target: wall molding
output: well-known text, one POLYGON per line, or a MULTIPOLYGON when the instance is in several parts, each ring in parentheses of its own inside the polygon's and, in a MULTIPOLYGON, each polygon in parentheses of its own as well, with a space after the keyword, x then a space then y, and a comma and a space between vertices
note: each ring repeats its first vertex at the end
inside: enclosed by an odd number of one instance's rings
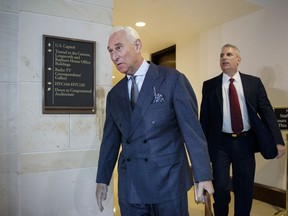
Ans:
POLYGON ((260 201, 268 203, 272 205, 280 207, 284 209, 286 208, 286 191, 281 189, 276 188, 269 186, 263 185, 258 183, 254 183, 254 185, 253 198, 260 201))

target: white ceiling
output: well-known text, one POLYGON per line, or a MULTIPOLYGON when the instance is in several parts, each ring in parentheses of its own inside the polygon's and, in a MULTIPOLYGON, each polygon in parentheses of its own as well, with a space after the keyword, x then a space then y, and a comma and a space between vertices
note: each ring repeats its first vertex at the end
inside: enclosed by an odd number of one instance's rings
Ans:
POLYGON ((151 53, 156 52, 177 43, 180 40, 184 38, 192 38, 196 36, 201 32, 238 18, 263 8, 268 0, 114 0, 114 26, 119 25, 129 25, 135 28, 140 35, 143 44, 142 53, 151 53), (146 22, 146 26, 141 28, 135 26, 136 21, 142 21, 146 22))

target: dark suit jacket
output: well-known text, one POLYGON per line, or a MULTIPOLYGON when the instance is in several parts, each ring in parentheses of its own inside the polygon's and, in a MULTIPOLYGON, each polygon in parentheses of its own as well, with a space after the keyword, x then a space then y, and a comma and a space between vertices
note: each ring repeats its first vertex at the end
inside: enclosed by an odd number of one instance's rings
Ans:
POLYGON ((174 69, 155 65, 151 63, 147 73, 139 95, 138 100, 133 112, 132 112, 128 96, 127 77, 123 78, 108 94, 107 99, 106 118, 103 137, 100 152, 97 177, 96 182, 109 184, 115 164, 116 163, 120 146, 122 143, 122 151, 119 156, 118 165, 118 194, 119 198, 124 199, 131 203, 144 203, 149 204, 167 201, 183 195, 193 184, 191 171, 186 153, 186 149, 191 160, 194 171, 194 176, 196 181, 212 180, 210 165, 210 161, 205 136, 201 128, 197 115, 197 104, 195 95, 191 86, 185 76, 174 69))
MULTIPOLYGON (((260 78, 246 74, 240 73, 242 83, 247 107, 248 114, 251 126, 255 136, 255 145, 247 148, 255 152, 260 151, 265 158, 269 159, 277 157, 277 151, 276 144, 284 144, 284 143, 276 118, 275 114, 266 93, 264 86, 261 81, 260 78)), ((202 100, 201 104, 200 121, 208 142, 208 147, 212 163, 219 148, 221 141, 221 137, 223 118, 223 108, 222 85, 222 73, 220 75, 204 82, 202 92, 202 100)))

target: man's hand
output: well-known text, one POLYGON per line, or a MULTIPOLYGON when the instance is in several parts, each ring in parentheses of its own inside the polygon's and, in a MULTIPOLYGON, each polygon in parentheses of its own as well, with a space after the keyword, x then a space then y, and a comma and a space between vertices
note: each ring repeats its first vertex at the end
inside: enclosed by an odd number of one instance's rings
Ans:
POLYGON ((278 159, 282 157, 285 153, 285 148, 287 148, 283 145, 279 144, 277 144, 278 153, 277 158, 278 159))
POLYGON ((102 200, 106 200, 107 197, 108 185, 107 185, 103 183, 98 183, 96 187, 96 198, 98 206, 100 211, 102 212, 104 208, 103 209, 102 200))
POLYGON ((213 186, 212 181, 202 181, 204 182, 199 182, 198 185, 197 197, 203 197, 204 193, 204 189, 205 190, 210 194, 213 194, 214 193, 214 189, 213 186))

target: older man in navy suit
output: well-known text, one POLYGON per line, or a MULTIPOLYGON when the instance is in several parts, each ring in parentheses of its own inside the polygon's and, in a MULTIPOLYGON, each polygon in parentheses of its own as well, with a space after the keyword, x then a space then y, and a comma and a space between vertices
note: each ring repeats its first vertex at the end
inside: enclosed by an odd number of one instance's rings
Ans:
POLYGON ((195 95, 189 82, 183 74, 174 69, 155 65, 144 60, 141 54, 141 41, 136 31, 130 27, 118 27, 111 33, 108 43, 108 49, 111 58, 117 69, 126 76, 109 92, 107 97, 106 118, 100 152, 97 176, 96 196, 98 205, 101 211, 103 210, 102 201, 106 199, 108 185, 111 179, 114 167, 118 158, 118 193, 121 216, 146 216, 150 215, 165 216, 189 216, 188 209, 187 192, 193 184, 193 178, 187 153, 191 162, 195 181, 199 183, 198 197, 202 196, 204 189, 213 194, 212 177, 209 156, 205 137, 198 119, 197 103, 195 95), (132 108, 130 104, 131 87, 139 89, 139 96, 132 108), (117 158, 121 145, 122 151, 117 158), (135 77, 136 84, 132 82, 135 77))
POLYGON ((241 61, 240 53, 237 47, 231 44, 227 44, 223 46, 220 56, 220 65, 223 73, 211 79, 204 82, 202 91, 203 95, 201 104, 200 121, 208 142, 208 147, 213 169, 213 182, 215 190, 214 197, 214 210, 215 216, 228 216, 229 208, 231 185, 235 196, 235 208, 234 212, 235 216, 249 216, 252 204, 252 198, 255 169, 255 152, 259 150, 265 158, 269 159, 282 157, 285 152, 284 142, 278 126, 275 114, 269 101, 264 87, 260 79, 256 77, 238 72, 238 66, 241 61), (238 107, 232 106, 232 98, 229 97, 235 94, 238 107), (232 186, 230 179, 230 166, 232 163, 232 186), (234 121, 235 117, 238 113, 239 120, 234 121), (232 91, 233 87, 236 91, 236 94, 232 91), (239 109, 239 112, 234 112, 239 109))

